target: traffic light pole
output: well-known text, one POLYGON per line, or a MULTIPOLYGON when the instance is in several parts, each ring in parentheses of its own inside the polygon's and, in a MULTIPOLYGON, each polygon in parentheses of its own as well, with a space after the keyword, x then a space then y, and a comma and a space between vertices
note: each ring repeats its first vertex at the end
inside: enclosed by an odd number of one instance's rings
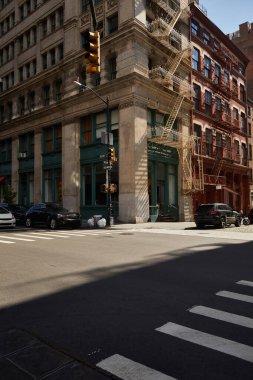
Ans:
POLYGON ((108 214, 107 226, 111 226, 113 225, 112 210, 111 191, 111 164, 109 154, 110 143, 109 124, 110 115, 109 112, 109 97, 107 97, 106 106, 107 106, 106 111, 106 122, 107 142, 107 167, 106 171, 107 189, 107 198, 108 214))
POLYGON ((108 214, 107 223, 108 227, 113 225, 112 210, 111 193, 110 189, 111 183, 111 164, 109 156, 110 139, 109 130, 109 122, 110 118, 109 109, 109 97, 106 98, 106 100, 99 95, 96 91, 86 85, 83 84, 78 81, 74 81, 74 83, 81 87, 87 88, 88 89, 105 104, 106 104, 106 123, 107 143, 107 164, 106 175, 107 195, 107 200, 108 214))

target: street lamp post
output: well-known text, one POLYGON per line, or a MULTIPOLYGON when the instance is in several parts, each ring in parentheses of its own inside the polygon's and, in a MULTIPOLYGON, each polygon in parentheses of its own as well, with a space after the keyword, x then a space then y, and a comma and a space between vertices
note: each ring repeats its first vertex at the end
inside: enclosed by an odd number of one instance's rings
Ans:
POLYGON ((107 225, 111 227, 113 223, 112 218, 112 212, 111 193, 110 189, 111 181, 111 163, 109 157, 110 138, 109 129, 109 96, 105 99, 100 96, 97 92, 88 86, 83 84, 78 81, 74 81, 74 83, 81 87, 89 89, 97 97, 105 104, 106 104, 106 130, 107 140, 106 138, 107 146, 107 156, 106 177, 107 197, 108 216, 107 221, 107 225))

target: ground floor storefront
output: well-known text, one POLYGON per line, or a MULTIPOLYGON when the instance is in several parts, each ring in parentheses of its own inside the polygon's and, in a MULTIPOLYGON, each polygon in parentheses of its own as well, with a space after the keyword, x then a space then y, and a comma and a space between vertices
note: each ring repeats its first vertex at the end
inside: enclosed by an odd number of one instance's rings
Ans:
MULTIPOLYGON (((0 201, 4 201, 4 190, 9 184, 16 193, 16 202, 27 208, 34 203, 47 202, 61 203, 64 207, 81 212, 83 219, 88 219, 93 215, 100 215, 107 217, 110 209, 115 221, 134 223, 163 220, 178 221, 180 212, 179 167, 177 150, 148 142, 148 129, 152 123, 156 124, 156 112, 135 106, 133 111, 142 117, 141 134, 137 139, 135 133, 139 130, 140 124, 136 125, 135 129, 124 131, 124 122, 128 121, 129 110, 123 107, 110 110, 109 121, 109 129, 112 136, 112 144, 115 149, 116 160, 112 163, 109 171, 110 179, 110 198, 105 188, 108 172, 107 167, 108 144, 103 143, 102 135, 106 130, 106 113, 102 112, 87 115, 76 120, 70 120, 66 123, 53 123, 37 130, 35 129, 24 134, 14 136, 6 141, 7 159, 0 164, 1 179, 0 184, 0 201), (17 155, 12 152, 18 151, 17 155)), ((136 116, 132 121, 131 126, 137 122, 136 116)))
POLYGON ((247 167, 236 167, 236 165, 232 168, 230 164, 230 166, 223 168, 219 174, 219 176, 215 176, 207 174, 208 172, 205 171, 204 178, 204 191, 193 194, 193 207, 194 213, 200 204, 207 203, 212 203, 216 202, 229 204, 232 208, 238 211, 242 210, 244 214, 248 214, 251 208, 250 201, 250 180, 248 172, 247 167))

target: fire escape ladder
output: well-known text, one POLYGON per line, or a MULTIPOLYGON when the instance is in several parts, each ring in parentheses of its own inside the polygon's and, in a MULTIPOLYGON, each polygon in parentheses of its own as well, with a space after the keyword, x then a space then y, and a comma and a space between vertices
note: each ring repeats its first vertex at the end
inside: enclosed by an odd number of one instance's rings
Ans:
POLYGON ((221 169, 223 164, 223 160, 220 158, 216 157, 212 170, 212 175, 216 176, 215 177, 215 182, 217 185, 219 178, 221 169))
POLYGON ((189 51, 188 47, 187 49, 181 50, 174 58, 167 62, 168 64, 169 62, 169 72, 172 74, 174 74, 176 71, 182 60, 185 55, 185 53, 189 51))
POLYGON ((204 189, 204 173, 203 164, 203 160, 199 155, 198 157, 198 178, 195 179, 195 184, 194 186, 196 191, 203 191, 204 189))
POLYGON ((178 114, 180 108, 182 104, 184 97, 183 95, 179 94, 178 94, 173 106, 171 112, 165 125, 163 129, 162 135, 163 139, 164 137, 168 137, 168 135, 172 128, 178 114))
POLYGON ((187 193, 192 191, 193 183, 192 167, 191 152, 187 143, 177 148, 177 150, 182 170, 182 174, 183 184, 182 182, 183 190, 186 194, 187 193))

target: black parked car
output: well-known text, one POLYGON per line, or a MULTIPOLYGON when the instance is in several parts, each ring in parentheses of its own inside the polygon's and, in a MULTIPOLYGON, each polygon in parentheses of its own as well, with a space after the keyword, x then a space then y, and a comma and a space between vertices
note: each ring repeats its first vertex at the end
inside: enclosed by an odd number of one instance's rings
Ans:
POLYGON ((58 227, 73 227, 77 228, 81 226, 81 217, 79 213, 70 211, 57 204, 53 203, 41 203, 33 205, 27 212, 26 215, 26 227, 32 227, 37 225, 43 225, 48 227, 52 229, 56 229, 58 227))
POLYGON ((250 224, 253 224, 253 209, 251 209, 248 215, 248 217, 250 224))
POLYGON ((195 221, 197 228, 201 228, 207 225, 211 225, 219 227, 224 228, 228 225, 234 224, 238 228, 241 224, 241 214, 233 209, 228 205, 223 203, 210 203, 208 204, 203 204, 199 206, 195 215, 195 221))
POLYGON ((14 216, 16 220, 16 224, 23 225, 25 224, 27 208, 24 207, 17 204, 4 203, 0 203, 0 206, 5 208, 10 211, 14 216))

